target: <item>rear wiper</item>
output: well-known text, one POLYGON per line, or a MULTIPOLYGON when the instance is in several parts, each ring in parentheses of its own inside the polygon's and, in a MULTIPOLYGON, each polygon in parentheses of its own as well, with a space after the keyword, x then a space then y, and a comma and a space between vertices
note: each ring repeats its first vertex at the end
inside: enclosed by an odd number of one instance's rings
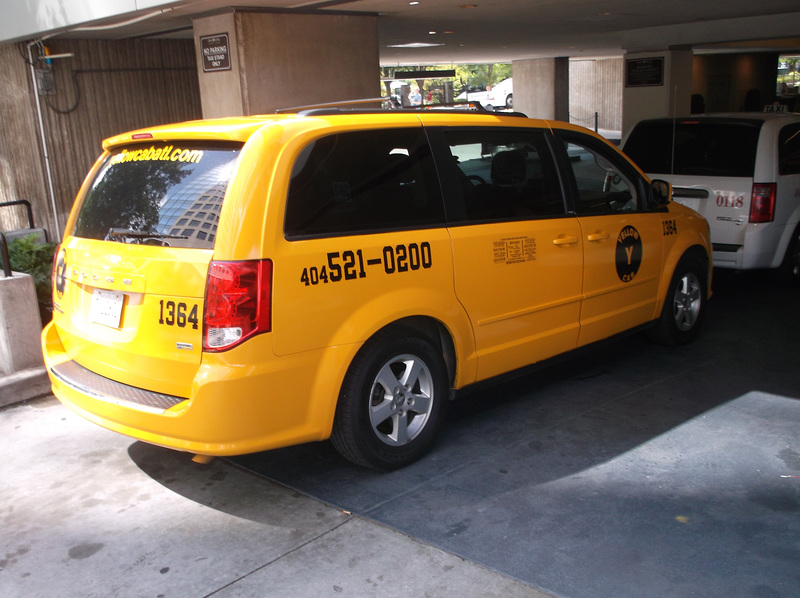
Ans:
POLYGON ((104 240, 109 241, 109 240, 126 239, 135 239, 139 240, 154 239, 188 239, 188 236, 167 234, 161 233, 157 231, 146 231, 123 228, 110 228, 104 240))

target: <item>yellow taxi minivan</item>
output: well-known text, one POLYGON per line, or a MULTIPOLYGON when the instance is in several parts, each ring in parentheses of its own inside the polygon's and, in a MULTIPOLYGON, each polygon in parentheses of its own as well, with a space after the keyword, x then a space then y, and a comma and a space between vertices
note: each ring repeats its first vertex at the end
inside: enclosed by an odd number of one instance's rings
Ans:
POLYGON ((712 263, 708 224, 695 211, 670 201, 670 185, 649 179, 616 148, 589 131, 566 123, 460 110, 369 110, 328 107, 283 114, 191 122, 130 132, 110 138, 78 194, 54 263, 53 321, 42 332, 43 351, 55 396, 90 421, 140 440, 206 457, 244 454, 329 438, 342 456, 364 466, 387 471, 417 460, 431 447, 450 400, 462 389, 612 336, 641 327, 663 343, 682 344, 696 337, 710 292, 712 263))

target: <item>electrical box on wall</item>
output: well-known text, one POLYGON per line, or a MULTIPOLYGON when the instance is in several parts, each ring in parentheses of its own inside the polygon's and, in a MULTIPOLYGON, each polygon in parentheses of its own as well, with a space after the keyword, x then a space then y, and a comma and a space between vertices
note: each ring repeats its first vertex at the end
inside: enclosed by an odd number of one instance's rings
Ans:
POLYGON ((36 76, 38 95, 55 95, 55 84, 52 69, 36 69, 36 76))

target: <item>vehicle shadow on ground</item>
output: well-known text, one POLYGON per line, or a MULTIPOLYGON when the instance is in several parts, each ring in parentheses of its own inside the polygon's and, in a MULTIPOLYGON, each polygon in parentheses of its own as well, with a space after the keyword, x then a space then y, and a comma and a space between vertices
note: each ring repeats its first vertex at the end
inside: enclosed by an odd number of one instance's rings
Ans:
POLYGON ((800 385, 793 359, 800 327, 796 313, 800 289, 775 286, 759 274, 734 275, 725 271, 715 276, 714 292, 699 339, 688 347, 665 347, 652 344, 641 335, 624 336, 577 352, 534 373, 467 395, 453 404, 434 450, 419 462, 391 474, 374 473, 348 464, 326 443, 318 443, 230 459, 235 464, 351 511, 364 512, 432 479, 458 469, 475 468, 477 478, 483 477, 483 467, 501 471, 509 454, 525 455, 529 476, 541 483, 570 475, 622 453, 747 392, 757 390, 784 396, 798 396, 800 385))
MULTIPOLYGON (((467 394, 453 403, 433 451, 418 462, 392 473, 380 473, 357 467, 342 459, 329 443, 323 442, 231 458, 226 462, 346 510, 362 514, 448 473, 465 469, 474 471, 478 479, 507 474, 509 457, 525 462, 524 484, 542 483, 566 477, 622 454, 719 405, 755 390, 799 398, 800 380, 793 361, 800 327, 794 307, 800 299, 800 289, 773 285, 761 273, 739 275, 719 270, 715 275, 714 292, 699 339, 686 347, 665 347, 653 344, 640 335, 623 336, 576 352, 533 373, 467 394)), ((178 472, 183 466, 221 476, 220 462, 205 466, 190 463, 188 456, 138 444, 131 447, 131 455, 144 471, 167 486, 174 479, 163 476, 164 459, 178 472)), ((198 490, 189 482, 178 492, 182 494, 198 490)))
POLYGON ((800 377, 795 364, 800 325, 796 312, 800 289, 772 285, 762 275, 717 274, 703 329, 697 341, 684 347, 658 347, 639 335, 617 338, 572 355, 534 373, 469 394, 453 404, 433 451, 416 463, 395 472, 377 473, 347 463, 325 442, 219 460, 205 467, 189 463, 189 457, 137 443, 130 448, 131 457, 144 471, 175 492, 209 506, 258 521, 282 509, 271 502, 266 479, 346 511, 353 512, 557 594, 588 596, 659 596, 672 591, 722 596, 747 586, 746 594, 766 589, 782 593, 798 556, 794 543, 800 499, 781 484, 781 474, 800 474, 800 462, 788 447, 800 415, 800 377), (236 479, 236 494, 264 493, 264 501, 230 496, 229 480, 236 479))

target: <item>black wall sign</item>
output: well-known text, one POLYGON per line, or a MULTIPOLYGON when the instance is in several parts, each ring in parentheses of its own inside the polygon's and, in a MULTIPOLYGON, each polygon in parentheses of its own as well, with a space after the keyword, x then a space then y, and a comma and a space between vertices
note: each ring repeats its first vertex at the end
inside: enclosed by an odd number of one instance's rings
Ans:
POLYGON ((228 33, 200 37, 201 49, 203 60, 203 72, 210 72, 231 69, 228 33))
POLYGON ((662 86, 664 83, 664 57, 655 57, 657 58, 626 59, 625 84, 626 87, 635 87, 662 86))

